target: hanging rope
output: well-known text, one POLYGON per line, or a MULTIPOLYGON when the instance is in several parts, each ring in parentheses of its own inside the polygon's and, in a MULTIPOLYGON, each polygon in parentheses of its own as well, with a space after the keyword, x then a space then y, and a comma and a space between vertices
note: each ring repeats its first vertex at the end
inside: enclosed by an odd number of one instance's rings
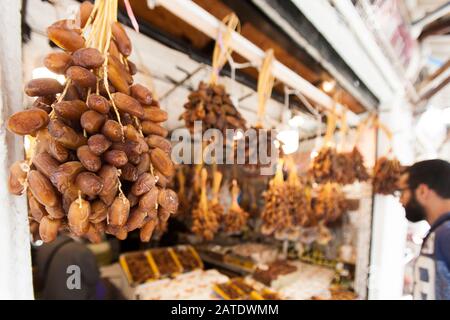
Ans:
POLYGON ((232 53, 231 43, 232 33, 235 31, 240 33, 240 23, 238 18, 235 13, 231 13, 223 19, 218 31, 218 34, 213 54, 212 61, 212 71, 210 81, 211 84, 216 84, 218 80, 219 73, 227 61, 228 57, 232 53), (226 30, 222 29, 226 28, 226 30))
POLYGON ((344 152, 345 146, 348 130, 349 129, 347 121, 347 111, 348 111, 346 107, 344 107, 340 119, 341 122, 340 127, 339 133, 340 131, 340 141, 338 151, 344 152))
POLYGON ((336 129, 337 116, 335 111, 335 107, 333 107, 333 109, 327 113, 327 124, 326 133, 324 139, 324 146, 331 146, 333 145, 333 141, 334 133, 336 129))
POLYGON ((258 102, 257 121, 256 128, 264 128, 264 119, 266 108, 267 102, 271 96, 274 84, 274 77, 272 71, 273 62, 274 58, 274 53, 273 49, 269 49, 266 53, 265 57, 262 63, 258 79, 258 84, 257 88, 258 96, 258 102))
POLYGON ((373 124, 374 128, 381 130, 386 136, 388 140, 388 149, 384 156, 387 157, 393 153, 393 134, 391 130, 384 124, 380 121, 378 115, 376 115, 373 119, 373 124))
POLYGON ((315 141, 313 150, 313 154, 316 153, 320 146, 319 145, 322 129, 322 116, 318 108, 314 108, 310 103, 305 96, 298 91, 295 92, 296 95, 310 112, 316 117, 317 124, 317 128, 315 141))
POLYGON ((371 123, 373 123, 373 118, 377 115, 373 114, 371 114, 368 116, 358 124, 356 131, 356 135, 354 145, 355 148, 359 143, 361 138, 364 132, 371 123))

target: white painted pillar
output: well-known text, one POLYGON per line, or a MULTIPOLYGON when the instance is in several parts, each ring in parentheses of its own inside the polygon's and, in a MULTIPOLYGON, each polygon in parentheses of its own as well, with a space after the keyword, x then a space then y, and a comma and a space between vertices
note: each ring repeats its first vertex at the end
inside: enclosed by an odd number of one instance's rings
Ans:
POLYGON ((0 203, 1 207, 0 214, 0 299, 33 299, 32 275, 29 230, 27 214, 27 207, 25 197, 19 197, 11 196, 8 192, 7 184, 10 164, 19 159, 23 159, 23 140, 7 131, 5 125, 7 117, 14 112, 22 109, 23 86, 22 81, 21 18, 21 1, 15 1, 7 0, 0 3, 0 55, 0 91, 1 95, 0 106, 0 119, 1 123, 0 136, 0 203))
MULTIPOLYGON (((369 299, 401 299, 402 295, 404 276, 404 264, 407 229, 407 221, 404 215, 404 210, 398 199, 392 196, 378 195, 375 197, 372 230, 372 242, 369 287, 369 299)), ((413 144, 412 115, 410 107, 401 96, 380 106, 380 119, 392 130, 394 135, 393 144, 394 152, 403 164, 411 164, 414 160, 413 144), (390 110, 385 112, 382 110, 390 110)), ((380 134, 378 141, 378 151, 382 156, 388 148, 388 141, 384 135, 380 134)))

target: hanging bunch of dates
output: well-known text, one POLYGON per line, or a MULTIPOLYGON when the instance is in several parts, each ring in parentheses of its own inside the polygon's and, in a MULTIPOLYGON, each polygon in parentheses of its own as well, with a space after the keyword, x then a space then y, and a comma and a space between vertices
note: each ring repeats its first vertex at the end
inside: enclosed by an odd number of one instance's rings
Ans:
POLYGON ((322 147, 313 161, 309 173, 317 183, 335 182, 341 184, 352 184, 358 181, 363 182, 370 179, 367 169, 364 164, 364 159, 358 148, 354 147, 351 152, 337 152, 335 148, 331 147, 322 147))
POLYGON ((265 206, 261 217, 263 221, 262 232, 265 234, 273 234, 275 237, 289 234, 293 235, 297 233, 300 227, 311 227, 317 225, 318 220, 313 209, 312 185, 305 179, 301 179, 298 175, 294 164, 291 162, 288 167, 288 176, 286 180, 283 180, 283 176, 279 165, 275 178, 270 181, 269 188, 264 195, 265 201, 265 206))
POLYGON ((286 195, 286 185, 284 182, 282 167, 284 162, 279 162, 278 164, 276 173, 273 179, 269 181, 269 185, 267 190, 263 194, 265 202, 261 215, 262 225, 261 232, 266 235, 273 235, 276 231, 281 230, 289 229, 293 227, 293 222, 290 213, 290 204, 286 195))
POLYGON ((30 218, 38 223, 40 236, 44 242, 54 241, 59 230, 65 230, 76 236, 85 237, 94 242, 100 241, 104 232, 125 240, 129 232, 140 228, 141 241, 149 241, 155 228, 165 224, 169 217, 177 211, 178 202, 176 193, 166 187, 174 172, 174 165, 170 159, 171 143, 165 139, 168 131, 160 124, 167 120, 167 113, 160 109, 158 102, 153 100, 151 92, 141 84, 133 84, 133 76, 136 72, 136 67, 128 58, 132 48, 131 42, 124 29, 117 21, 117 1, 97 0, 94 5, 86 1, 81 4, 80 17, 81 25, 76 25, 75 20, 60 20, 48 27, 47 34, 50 40, 63 50, 50 53, 44 58, 44 65, 55 73, 65 75, 66 81, 64 85, 51 78, 33 79, 25 85, 25 94, 36 99, 32 106, 11 116, 7 124, 9 131, 22 136, 32 136, 31 158, 13 164, 10 169, 9 186, 10 192, 17 195, 27 192, 30 218))
POLYGON ((352 151, 343 151, 346 142, 347 126, 345 113, 342 114, 341 135, 342 139, 339 151, 335 148, 332 142, 335 130, 336 122, 336 115, 332 112, 327 119, 327 132, 325 138, 325 144, 319 151, 317 156, 313 160, 310 170, 310 174, 317 183, 322 183, 333 182, 345 185, 354 183, 358 181, 362 182, 367 181, 370 177, 364 165, 364 160, 362 155, 356 146, 352 147, 352 151))
POLYGON ((375 193, 386 195, 391 195, 395 193, 398 189, 398 181, 404 170, 398 159, 394 158, 390 159, 387 157, 382 157, 377 160, 373 169, 373 189, 375 193))
POLYGON ((387 126, 386 127, 375 114, 372 119, 374 127, 379 129, 386 136, 389 146, 387 153, 385 155, 378 158, 374 166, 372 176, 373 192, 376 193, 386 195, 393 195, 398 189, 398 181, 405 169, 393 153, 392 139, 393 137, 392 133, 387 126))
POLYGON ((219 216, 218 218, 216 210, 211 210, 210 204, 207 197, 207 189, 206 185, 207 181, 207 169, 202 167, 201 172, 201 187, 200 185, 201 192, 198 202, 192 212, 192 225, 191 229, 193 233, 197 235, 201 238, 205 240, 212 240, 219 229, 220 225, 219 216))
POLYGON ((249 217, 249 213, 242 209, 238 203, 239 189, 238 185, 236 180, 233 180, 231 190, 232 202, 230 207, 227 212, 223 217, 224 231, 228 233, 237 233, 242 232, 246 228, 248 219, 249 217))
POLYGON ((336 149, 332 147, 322 147, 314 158, 309 172, 313 178, 317 183, 323 183, 336 180, 336 175, 341 170, 338 167, 337 154, 336 149))
POLYGON ((326 183, 318 187, 316 197, 313 205, 315 216, 316 221, 323 221, 326 223, 332 223, 337 221, 347 210, 347 201, 344 194, 341 189, 339 185, 335 183, 326 183))
POLYGON ((222 221, 225 211, 224 207, 220 201, 220 193, 221 185, 223 174, 217 170, 217 166, 213 164, 212 176, 213 174, 211 193, 211 198, 208 202, 208 207, 211 215, 214 215, 217 221, 222 221))
POLYGON ((197 90, 191 93, 188 97, 188 101, 183 107, 187 110, 180 116, 185 122, 187 128, 194 131, 194 121, 201 121, 202 125, 202 132, 212 128, 218 129, 225 135, 226 129, 246 129, 246 122, 236 108, 223 85, 218 84, 219 74, 232 52, 231 45, 231 38, 234 30, 239 31, 240 27, 240 23, 236 14, 232 13, 224 18, 220 28, 226 30, 221 30, 218 35, 214 49, 212 59, 212 69, 211 76, 208 83, 204 82, 200 82, 197 90))
POLYGON ((282 148, 280 147, 276 148, 274 143, 276 136, 274 130, 266 129, 264 125, 267 104, 271 97, 272 92, 275 79, 272 72, 272 68, 274 57, 273 49, 269 49, 266 53, 259 71, 257 90, 258 100, 257 119, 257 123, 251 128, 255 134, 253 137, 249 134, 246 138, 245 143, 246 151, 245 149, 246 161, 243 169, 249 174, 259 175, 262 168, 270 168, 271 164, 268 160, 272 157, 272 153, 276 153, 281 157, 282 148), (266 155, 267 159, 260 159, 261 155, 266 155))
POLYGON ((305 181, 301 181, 297 174, 296 170, 291 170, 285 183, 286 187, 286 194, 287 200, 289 204, 290 214, 293 225, 297 226, 306 227, 310 226, 314 224, 313 218, 312 201, 311 186, 306 183, 305 181))
POLYGON ((336 153, 335 163, 332 176, 334 177, 328 181, 333 182, 345 185, 348 184, 352 184, 358 181, 362 182, 367 181, 370 177, 364 164, 364 160, 362 155, 359 150, 355 147, 349 152, 344 152, 336 153))
POLYGON ((246 130, 246 122, 236 108, 233 103, 228 93, 227 95, 224 85, 215 84, 208 84, 204 82, 200 82, 197 90, 191 93, 188 98, 188 102, 183 107, 187 110, 180 116, 185 122, 186 127, 193 132, 194 128, 194 121, 202 121, 202 128, 203 132, 209 129, 214 128, 220 130, 224 135, 227 129, 240 129, 244 131, 246 130))
POLYGON ((352 161, 352 171, 353 173, 351 177, 355 179, 349 183, 352 183, 356 181, 363 182, 370 180, 370 176, 366 167, 365 168, 364 158, 359 149, 355 146, 349 154, 348 157, 350 157, 352 161))

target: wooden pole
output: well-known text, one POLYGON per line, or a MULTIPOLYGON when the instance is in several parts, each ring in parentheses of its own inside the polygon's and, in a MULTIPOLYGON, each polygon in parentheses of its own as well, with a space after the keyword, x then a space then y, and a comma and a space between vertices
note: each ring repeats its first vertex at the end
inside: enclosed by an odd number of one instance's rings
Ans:
POLYGON ((0 134, 0 201, 1 205, 0 222, 0 299, 33 299, 32 273, 29 230, 26 200, 25 196, 19 197, 9 195, 7 184, 10 165, 16 160, 24 158, 23 140, 7 131, 5 125, 7 117, 22 108, 23 89, 22 80, 21 8, 22 1, 9 1, 0 5, 0 30, 4 30, 0 34, 0 91, 1 95, 0 106, 1 127, 0 134))

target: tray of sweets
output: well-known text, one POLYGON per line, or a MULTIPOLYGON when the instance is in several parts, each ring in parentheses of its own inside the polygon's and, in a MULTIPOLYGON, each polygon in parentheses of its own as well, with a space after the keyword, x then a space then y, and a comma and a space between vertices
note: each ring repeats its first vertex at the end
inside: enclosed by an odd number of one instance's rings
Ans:
POLYGON ((177 246, 173 248, 172 248, 174 253, 180 264, 183 270, 183 272, 188 272, 197 269, 203 269, 203 263, 195 249, 191 246, 188 245, 184 246, 177 246))
POLYGON ((214 291, 221 297, 226 300, 241 300, 244 298, 245 294, 238 288, 234 286, 232 286, 230 282, 225 282, 227 283, 215 284, 213 287, 214 291))
POLYGON ((159 278, 159 273, 156 267, 154 262, 147 252, 142 251, 138 252, 134 252, 130 253, 122 254, 119 259, 120 264, 126 276, 129 283, 133 286, 146 282, 154 280, 159 278))
POLYGON ((167 277, 171 276, 171 277, 175 276, 183 271, 183 270, 175 254, 171 248, 159 248, 155 249, 148 250, 148 253, 154 262, 161 278, 167 277))

